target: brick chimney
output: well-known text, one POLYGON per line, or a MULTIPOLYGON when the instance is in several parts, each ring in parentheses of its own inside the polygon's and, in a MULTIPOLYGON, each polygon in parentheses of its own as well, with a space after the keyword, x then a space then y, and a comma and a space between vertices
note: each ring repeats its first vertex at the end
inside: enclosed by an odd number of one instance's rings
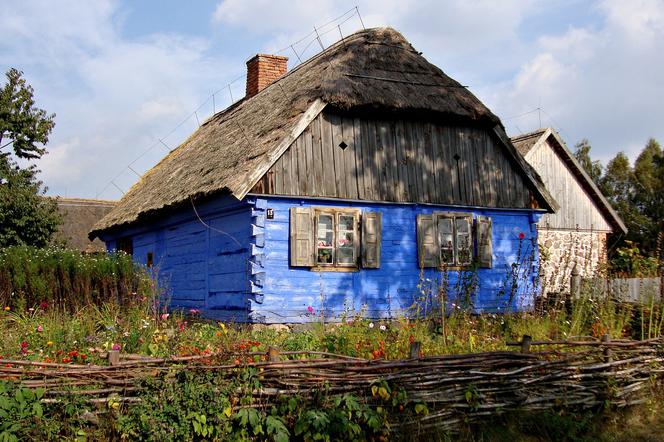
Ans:
POLYGON ((287 71, 287 57, 263 54, 257 54, 247 62, 246 97, 248 98, 254 95, 284 75, 287 71))

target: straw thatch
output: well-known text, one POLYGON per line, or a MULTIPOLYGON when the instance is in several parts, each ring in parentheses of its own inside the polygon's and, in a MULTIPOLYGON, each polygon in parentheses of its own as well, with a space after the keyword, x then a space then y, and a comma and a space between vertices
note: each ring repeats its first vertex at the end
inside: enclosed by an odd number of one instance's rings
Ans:
POLYGON ((242 100, 212 117, 187 140, 142 177, 128 192, 114 210, 95 226, 90 236, 147 218, 158 210, 184 203, 189 199, 228 191, 240 200, 287 148, 289 143, 325 105, 344 110, 375 110, 416 114, 437 115, 448 120, 469 122, 491 128, 500 125, 499 119, 470 92, 420 55, 401 34, 390 28, 377 28, 358 32, 338 42, 298 67, 256 95, 242 100))
POLYGON ((62 223, 58 226, 58 230, 55 236, 56 241, 64 243, 67 247, 88 253, 97 252, 102 252, 106 250, 104 243, 98 239, 92 241, 87 237, 88 233, 92 227, 115 207, 116 201, 99 200, 76 198, 70 198, 56 197, 56 203, 59 211, 62 217, 62 223))

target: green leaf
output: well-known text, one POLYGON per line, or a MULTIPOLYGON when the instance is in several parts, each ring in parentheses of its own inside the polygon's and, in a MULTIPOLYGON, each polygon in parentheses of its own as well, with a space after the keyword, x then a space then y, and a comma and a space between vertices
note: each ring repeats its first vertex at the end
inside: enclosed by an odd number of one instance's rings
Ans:
POLYGON ((421 403, 419 403, 415 405, 415 411, 417 415, 421 414, 428 415, 428 409, 426 405, 421 403))

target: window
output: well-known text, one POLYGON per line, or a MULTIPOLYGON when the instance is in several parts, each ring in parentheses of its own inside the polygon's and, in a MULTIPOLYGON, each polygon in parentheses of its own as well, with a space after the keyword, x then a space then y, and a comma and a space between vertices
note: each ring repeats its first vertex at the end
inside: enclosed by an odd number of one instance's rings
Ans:
POLYGON ((459 267, 468 266, 476 259, 481 267, 492 267, 492 226, 490 217, 478 216, 474 223, 472 214, 459 212, 435 212, 431 214, 423 214, 417 216, 418 260, 421 267, 459 267))
POLYGON ((353 267, 357 267, 358 263, 358 248, 359 212, 338 211, 334 212, 320 211, 316 211, 316 222, 315 226, 316 234, 316 264, 320 266, 353 267))
POLYGON ((472 261, 472 233, 471 229, 472 223, 472 216, 465 214, 461 215, 447 214, 441 214, 437 216, 438 238, 440 249, 440 262, 444 265, 469 265, 472 261))
POLYGON ((131 237, 122 237, 117 240, 117 244, 116 249, 117 251, 121 251, 129 255, 133 255, 133 241, 131 237))
POLYGON ((290 266, 307 267, 323 270, 350 270, 357 269, 360 265, 364 268, 378 268, 380 264, 381 242, 381 212, 362 212, 356 209, 293 207, 291 211, 290 222, 290 266))

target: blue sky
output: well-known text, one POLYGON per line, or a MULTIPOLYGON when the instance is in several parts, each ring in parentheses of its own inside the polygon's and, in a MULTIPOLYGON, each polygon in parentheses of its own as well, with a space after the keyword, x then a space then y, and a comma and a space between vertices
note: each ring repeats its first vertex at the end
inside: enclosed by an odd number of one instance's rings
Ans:
MULTIPOLYGON (((555 127, 571 147, 583 137, 591 140, 594 155, 605 162, 621 150, 633 159, 650 136, 664 142, 664 82, 661 74, 664 70, 664 3, 660 0, 545 1, 541 0, 420 0, 290 1, 270 0, 126 1, 117 0, 77 1, 24 0, 5 4, 0 19, 0 69, 19 68, 35 89, 38 106, 57 114, 56 127, 48 146, 49 154, 37 162, 50 194, 92 198, 117 199, 168 151, 186 138, 203 119, 243 96, 245 61, 257 52, 275 53, 349 10, 341 19, 321 29, 325 46, 339 38, 338 23, 346 36, 362 27, 353 9, 357 4, 366 27, 391 26, 402 32, 425 57, 470 89, 500 117, 511 135, 545 126, 555 127)), ((294 48, 306 59, 320 49, 310 36, 294 48)), ((289 68, 298 62, 289 48, 289 68)))

